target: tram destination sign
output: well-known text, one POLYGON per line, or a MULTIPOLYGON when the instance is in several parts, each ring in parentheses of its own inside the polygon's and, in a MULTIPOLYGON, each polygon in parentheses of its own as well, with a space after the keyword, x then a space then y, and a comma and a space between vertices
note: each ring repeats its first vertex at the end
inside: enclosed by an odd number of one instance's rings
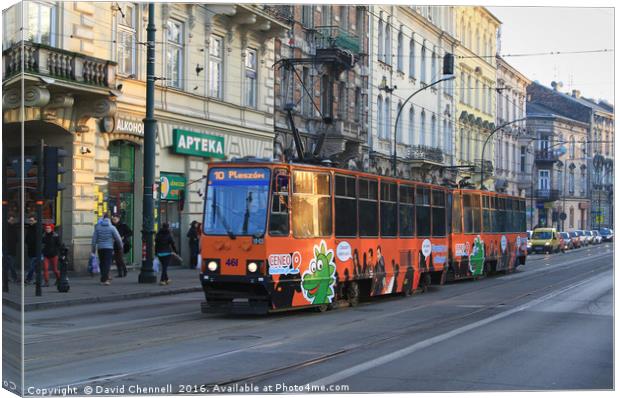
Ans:
POLYGON ((194 132, 178 129, 173 129, 173 151, 178 154, 181 154, 195 156, 217 158, 224 158, 224 137, 222 137, 194 132))

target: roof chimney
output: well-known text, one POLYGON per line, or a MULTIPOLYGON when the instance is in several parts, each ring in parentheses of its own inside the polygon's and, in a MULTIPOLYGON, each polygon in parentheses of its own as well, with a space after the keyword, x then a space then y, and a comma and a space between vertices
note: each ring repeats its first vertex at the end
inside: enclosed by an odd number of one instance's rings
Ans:
POLYGON ((575 98, 580 98, 581 94, 579 90, 572 90, 572 97, 575 98))

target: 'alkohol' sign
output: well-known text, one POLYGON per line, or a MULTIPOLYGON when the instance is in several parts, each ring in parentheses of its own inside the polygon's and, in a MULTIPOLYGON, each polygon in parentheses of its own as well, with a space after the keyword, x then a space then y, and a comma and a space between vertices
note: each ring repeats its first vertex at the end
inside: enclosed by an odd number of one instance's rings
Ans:
POLYGON ((224 137, 215 136, 211 135, 188 131, 177 129, 173 129, 173 150, 175 153, 195 156, 219 158, 224 158, 224 137))

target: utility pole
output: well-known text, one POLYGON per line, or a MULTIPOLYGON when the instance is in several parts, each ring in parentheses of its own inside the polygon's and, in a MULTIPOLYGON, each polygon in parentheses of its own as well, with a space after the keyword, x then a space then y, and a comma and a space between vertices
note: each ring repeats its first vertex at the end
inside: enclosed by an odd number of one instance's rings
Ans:
POLYGON ((146 97, 146 116, 143 120, 144 124, 144 167, 143 190, 143 215, 142 238, 143 246, 146 252, 143 259, 141 271, 139 277, 139 283, 156 283, 157 276, 153 269, 153 239, 154 219, 153 192, 155 168, 155 149, 156 121, 154 117, 155 49, 155 8, 154 3, 149 3, 148 8, 149 12, 147 30, 147 74, 146 97))

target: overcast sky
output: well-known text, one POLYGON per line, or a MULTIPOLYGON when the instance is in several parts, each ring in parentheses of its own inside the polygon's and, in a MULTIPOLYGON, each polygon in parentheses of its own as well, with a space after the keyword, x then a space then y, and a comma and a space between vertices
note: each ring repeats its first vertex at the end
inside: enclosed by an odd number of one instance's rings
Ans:
MULTIPOLYGON (((527 7, 488 7, 490 11, 502 21, 501 36, 501 55, 546 52, 614 49, 614 17, 613 8, 527 7)), ((531 80, 537 80, 545 86, 550 86, 551 81, 561 81, 563 85, 562 91, 569 92, 574 89, 580 90, 583 96, 596 99, 605 99, 614 104, 614 52, 564 55, 522 56, 506 56, 505 60, 531 80)))

